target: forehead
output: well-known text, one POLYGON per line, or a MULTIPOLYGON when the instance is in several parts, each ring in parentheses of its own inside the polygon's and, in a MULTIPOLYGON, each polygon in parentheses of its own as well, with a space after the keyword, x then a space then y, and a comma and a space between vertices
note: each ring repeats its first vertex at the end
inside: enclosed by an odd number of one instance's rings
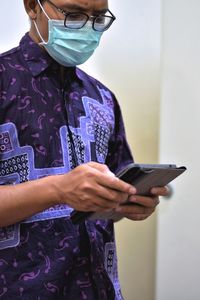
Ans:
POLYGON ((108 0, 53 0, 52 2, 56 4, 57 6, 66 7, 77 8, 79 7, 85 10, 99 10, 104 9, 108 7, 108 0))

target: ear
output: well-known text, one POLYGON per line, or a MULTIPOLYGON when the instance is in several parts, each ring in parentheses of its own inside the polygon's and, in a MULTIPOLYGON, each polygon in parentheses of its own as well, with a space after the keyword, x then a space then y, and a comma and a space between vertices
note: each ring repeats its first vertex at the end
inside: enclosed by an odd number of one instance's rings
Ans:
POLYGON ((40 9, 39 5, 36 0, 24 0, 24 6, 26 11, 30 18, 31 19, 33 20, 36 19, 38 13, 40 9))

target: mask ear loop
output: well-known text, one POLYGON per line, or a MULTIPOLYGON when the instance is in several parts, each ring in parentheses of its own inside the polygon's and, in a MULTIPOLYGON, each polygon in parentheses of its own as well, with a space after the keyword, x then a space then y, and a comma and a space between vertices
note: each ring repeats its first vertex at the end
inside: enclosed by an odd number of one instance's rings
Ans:
MULTIPOLYGON (((39 36, 42 41, 43 42, 39 43, 39 45, 43 45, 48 43, 47 41, 46 43, 42 36, 35 21, 36 20, 33 20, 36 30, 39 36)), ((38 3, 43 12, 47 18, 49 21, 50 19, 43 7, 40 1, 41 0, 37 0, 38 3)))
POLYGON ((39 43, 39 45, 43 45, 48 43, 46 42, 45 41, 42 36, 35 21, 34 19, 33 22, 35 26, 37 32, 39 36, 42 41, 42 42, 39 43))

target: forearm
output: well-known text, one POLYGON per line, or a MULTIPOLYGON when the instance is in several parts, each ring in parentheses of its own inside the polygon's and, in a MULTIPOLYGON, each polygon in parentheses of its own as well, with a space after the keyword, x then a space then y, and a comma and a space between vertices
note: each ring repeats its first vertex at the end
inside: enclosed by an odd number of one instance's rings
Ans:
POLYGON ((0 186, 0 227, 2 227, 16 223, 25 219, 56 204, 66 204, 77 210, 84 211, 100 211, 111 210, 118 207, 119 203, 124 202, 128 195, 134 194, 136 191, 134 187, 129 184, 122 181, 113 175, 106 166, 95 162, 91 162, 82 165, 65 174, 46 177, 38 180, 31 181, 13 186, 0 186))
POLYGON ((0 227, 4 227, 9 225, 14 224, 25 219, 54 205, 58 203, 58 197, 54 183, 57 176, 50 176, 48 177, 20 184, 10 186, 0 186, 0 227))

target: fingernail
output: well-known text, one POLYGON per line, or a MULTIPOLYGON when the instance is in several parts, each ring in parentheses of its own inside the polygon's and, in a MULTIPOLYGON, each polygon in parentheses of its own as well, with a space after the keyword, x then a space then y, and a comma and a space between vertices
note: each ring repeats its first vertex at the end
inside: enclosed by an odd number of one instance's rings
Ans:
POLYGON ((129 190, 129 194, 136 194, 136 188, 135 187, 131 187, 129 190))
POLYGON ((133 203, 137 202, 137 199, 133 197, 129 197, 129 202, 133 202, 133 203))

